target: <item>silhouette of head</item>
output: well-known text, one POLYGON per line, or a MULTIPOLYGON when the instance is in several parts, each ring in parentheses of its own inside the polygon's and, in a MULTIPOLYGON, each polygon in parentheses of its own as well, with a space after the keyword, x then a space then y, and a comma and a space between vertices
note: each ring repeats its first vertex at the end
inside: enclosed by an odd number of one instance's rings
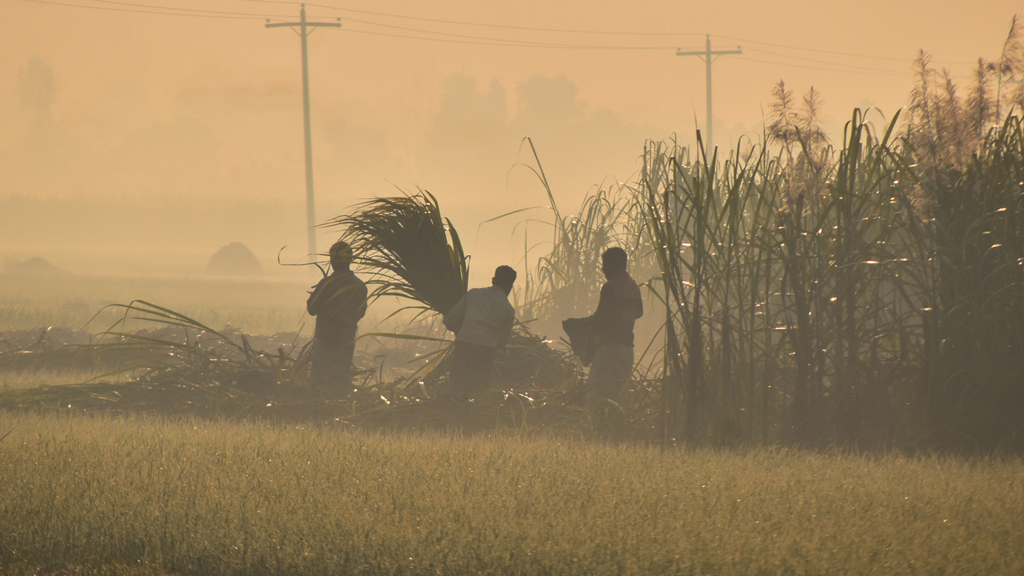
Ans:
POLYGON ((497 268, 492 279, 492 285, 501 288, 506 294, 506 295, 510 293, 517 275, 516 271, 512 268, 506 265, 502 265, 497 268))
POLYGON ((329 251, 329 256, 332 268, 339 270, 344 270, 349 269, 350 265, 353 260, 353 251, 348 243, 340 240, 332 245, 329 251))
POLYGON ((602 255, 602 270, 606 276, 609 276, 626 272, 627 266, 627 254, 622 248, 614 247, 605 251, 602 255))

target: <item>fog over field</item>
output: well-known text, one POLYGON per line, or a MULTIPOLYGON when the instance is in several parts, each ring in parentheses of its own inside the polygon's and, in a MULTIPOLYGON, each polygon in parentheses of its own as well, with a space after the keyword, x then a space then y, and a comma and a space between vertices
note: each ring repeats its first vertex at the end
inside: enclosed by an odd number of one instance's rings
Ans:
MULTIPOLYGON (((603 183, 629 180, 636 173, 645 140, 677 136, 688 145, 704 122, 705 64, 697 57, 676 57, 675 48, 701 50, 709 33, 715 50, 743 46, 743 55, 718 57, 713 67, 715 143, 732 146, 741 136, 759 140, 772 88, 781 78, 800 95, 813 85, 824 97, 824 127, 837 139, 852 107, 877 106, 886 118, 904 105, 911 85, 910 62, 921 47, 933 53, 935 65, 965 77, 978 56, 996 58, 1016 4, 1008 0, 892 4, 875 0, 853 4, 721 2, 706 5, 661 1, 629 6, 614 2, 527 2, 504 6, 448 1, 425 4, 402 1, 309 4, 308 19, 323 22, 341 18, 342 29, 318 29, 308 40, 317 221, 324 221, 363 199, 421 187, 432 191, 461 231, 475 266, 474 281, 485 281, 494 264, 522 259, 524 219, 548 216, 538 210, 480 227, 482 221, 507 212, 548 204, 534 173, 516 164, 533 160, 522 139, 532 137, 561 208, 574 211, 585 194, 603 183)), ((285 29, 265 29, 263 19, 297 20, 297 4, 235 0, 119 3, 79 0, 58 4, 18 0, 5 4, 0 58, 0 257, 13 262, 40 255, 71 272, 199 274, 213 250, 235 240, 247 244, 273 275, 301 274, 274 266, 276 252, 285 245, 284 260, 302 259, 306 241, 299 37, 285 29)), ((530 225, 531 243, 547 236, 548 228, 530 225)), ((320 249, 333 239, 333 232, 322 231, 320 249)))
POLYGON ((1024 574, 1024 386, 1024 29, 1020 1, 707 2, 318 0, 5 0, 0 19, 0 574, 15 576, 296 576, 308 574, 767 575, 1024 574))

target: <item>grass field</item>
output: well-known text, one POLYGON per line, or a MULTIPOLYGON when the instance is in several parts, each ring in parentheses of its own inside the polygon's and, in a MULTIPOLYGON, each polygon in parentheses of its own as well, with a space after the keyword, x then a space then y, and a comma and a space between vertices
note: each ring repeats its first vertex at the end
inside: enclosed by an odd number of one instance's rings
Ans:
POLYGON ((325 428, 281 427, 257 424, 0 414, 0 472, 0 572, 11 574, 645 574, 1024 574, 1024 485, 1024 463, 1018 459, 841 455, 772 450, 734 453, 588 444, 529 437, 460 438, 444 436, 375 435, 325 428))

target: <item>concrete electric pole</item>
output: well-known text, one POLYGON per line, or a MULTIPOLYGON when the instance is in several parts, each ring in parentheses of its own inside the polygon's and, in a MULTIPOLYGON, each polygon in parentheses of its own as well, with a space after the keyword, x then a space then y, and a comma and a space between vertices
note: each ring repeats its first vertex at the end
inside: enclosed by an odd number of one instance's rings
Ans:
POLYGON ((712 63, 719 55, 742 54, 742 49, 738 46, 736 50, 720 50, 712 51, 711 46, 710 35, 706 35, 706 49, 703 51, 687 51, 677 50, 677 56, 697 56, 706 62, 706 130, 705 149, 709 157, 713 156, 712 119, 712 63))
POLYGON ((335 23, 313 22, 307 22, 306 17, 305 5, 301 4, 300 22, 293 22, 271 23, 268 18, 265 28, 285 27, 298 28, 301 39, 303 89, 304 131, 305 143, 305 168, 309 256, 311 262, 316 261, 317 257, 316 248, 316 225, 312 157, 309 86, 308 73, 307 38, 312 31, 306 28, 325 27, 341 28, 340 18, 335 23))

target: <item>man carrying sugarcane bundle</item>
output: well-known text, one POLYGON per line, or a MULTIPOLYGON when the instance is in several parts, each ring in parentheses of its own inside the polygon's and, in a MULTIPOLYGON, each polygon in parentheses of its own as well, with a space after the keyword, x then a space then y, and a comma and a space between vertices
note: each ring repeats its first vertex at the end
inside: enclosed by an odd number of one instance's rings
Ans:
POLYGON ((314 386, 344 397, 353 390, 351 376, 356 334, 358 321, 364 316, 367 308, 367 286, 349 269, 354 255, 351 247, 345 241, 338 241, 330 248, 329 255, 332 273, 324 277, 313 289, 307 301, 307 312, 316 319, 311 360, 310 381, 314 386))
POLYGON ((643 315, 642 296, 636 283, 627 273, 627 254, 622 248, 614 247, 602 253, 602 270, 607 280, 602 289, 596 311, 590 317, 564 320, 563 326, 573 343, 574 352, 586 363, 591 363, 587 386, 587 401, 591 404, 602 399, 616 400, 630 380, 634 360, 633 339, 634 322, 643 315))
POLYGON ((510 267, 503 265, 496 269, 490 287, 471 289, 444 315, 444 326, 456 334, 449 375, 451 394, 457 398, 463 398, 493 383, 493 364, 498 353, 504 351, 511 334, 515 317, 514 307, 507 301, 518 273, 510 267))

